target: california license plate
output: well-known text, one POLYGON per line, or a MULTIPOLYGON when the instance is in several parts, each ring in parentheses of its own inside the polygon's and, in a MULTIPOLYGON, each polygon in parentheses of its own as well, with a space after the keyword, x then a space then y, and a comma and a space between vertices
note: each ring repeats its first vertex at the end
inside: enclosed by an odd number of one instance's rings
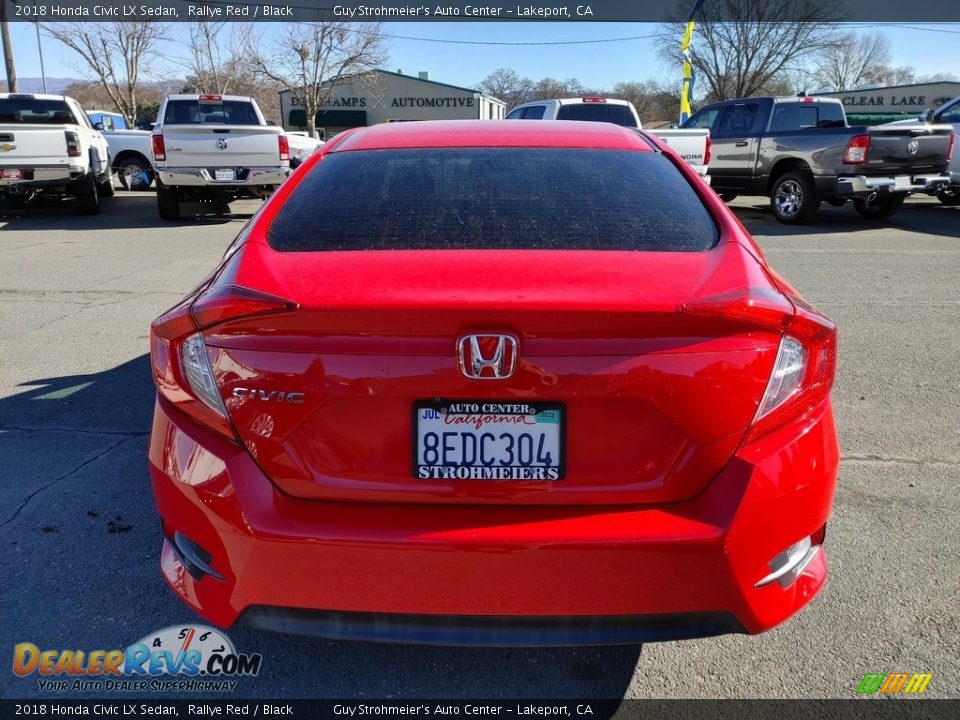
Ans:
POLYGON ((900 176, 895 176, 895 186, 894 186, 896 190, 903 190, 908 189, 912 186, 911 177, 902 175, 900 176))
POLYGON ((231 181, 235 180, 235 171, 232 169, 216 169, 215 172, 215 180, 220 181, 231 181))
POLYGON ((478 400, 474 401, 423 401, 414 404, 414 477, 425 480, 467 480, 552 481, 564 478, 564 439, 565 407, 559 403, 478 400))
POLYGON ((2 172, 2 179, 22 179, 22 171, 19 169, 4 169, 2 172))

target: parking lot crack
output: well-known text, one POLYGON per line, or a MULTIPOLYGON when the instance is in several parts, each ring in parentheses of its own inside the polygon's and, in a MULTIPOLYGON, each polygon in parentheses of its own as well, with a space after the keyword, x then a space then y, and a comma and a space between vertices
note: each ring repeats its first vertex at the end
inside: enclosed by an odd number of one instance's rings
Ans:
POLYGON ((30 503, 32 499, 44 491, 54 486, 123 445, 140 438, 140 435, 133 437, 124 437, 95 455, 89 458, 67 472, 59 476, 28 494, 22 501, 19 506, 10 517, 0 524, 0 528, 4 527, 16 520, 21 513, 30 503))
POLYGON ((885 456, 877 454, 844 454, 841 462, 849 464, 869 464, 873 463, 880 464, 907 465, 960 467, 960 461, 954 459, 934 458, 913 458, 898 456, 885 456))
POLYGON ((48 432, 71 433, 100 435, 111 436, 121 436, 130 438, 148 436, 148 431, 101 430, 88 428, 82 429, 67 427, 22 426, 6 425, 0 425, 0 432, 7 431, 34 432, 48 432))

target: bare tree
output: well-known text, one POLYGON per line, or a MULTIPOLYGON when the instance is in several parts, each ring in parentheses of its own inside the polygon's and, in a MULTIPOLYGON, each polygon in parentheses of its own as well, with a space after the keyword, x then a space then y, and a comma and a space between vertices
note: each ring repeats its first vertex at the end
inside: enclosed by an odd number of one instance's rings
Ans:
MULTIPOLYGON (((705 97, 709 101, 750 96, 758 93, 785 74, 795 70, 812 57, 835 45, 837 33, 831 23, 841 20, 833 0, 808 0, 800 4, 792 0, 711 0, 703 5, 696 15, 697 25, 691 54, 699 85, 705 86, 705 97)), ((686 23, 679 20, 668 24, 656 41, 660 55, 666 62, 680 64, 680 42, 686 23)), ((686 18, 686 10, 678 10, 676 18, 686 18)))
POLYGON ((559 98, 584 96, 590 94, 595 94, 593 90, 586 88, 577 78, 571 78, 564 80, 559 80, 549 77, 545 77, 534 83, 531 92, 531 99, 535 100, 559 98))
POLYGON ((479 89, 484 92, 505 102, 508 110, 529 100, 532 93, 533 83, 529 78, 521 77, 516 71, 506 68, 498 68, 480 82, 479 89))
POLYGON ((49 36, 59 41, 78 54, 84 63, 80 69, 89 79, 100 84, 117 109, 131 126, 135 122, 139 105, 138 91, 143 79, 140 72, 158 57, 159 44, 167 37, 168 27, 165 23, 142 21, 123 22, 62 23, 43 25, 42 29, 49 36))
POLYGON ((246 24, 210 21, 190 23, 189 28, 189 37, 183 41, 188 51, 185 66, 196 93, 226 94, 238 92, 238 86, 250 80, 253 72, 243 52, 248 43, 250 26, 246 24))
POLYGON ((338 83, 348 77, 361 81, 372 69, 386 62, 385 41, 381 33, 381 23, 312 22, 287 24, 268 41, 252 34, 244 49, 257 75, 270 79, 299 98, 306 112, 307 130, 312 135, 315 131, 315 118, 318 111, 327 104, 338 83))
POLYGON ((826 89, 838 91, 857 88, 878 82, 890 65, 891 56, 890 43, 887 37, 878 32, 859 35, 851 31, 837 36, 837 42, 820 53, 816 61, 814 72, 821 89, 826 89))
POLYGON ((635 106, 642 123, 649 124, 664 122, 675 118, 680 104, 680 89, 679 84, 675 87, 671 87, 653 80, 639 82, 635 81, 617 83, 610 93, 604 93, 613 97, 630 101, 635 106))

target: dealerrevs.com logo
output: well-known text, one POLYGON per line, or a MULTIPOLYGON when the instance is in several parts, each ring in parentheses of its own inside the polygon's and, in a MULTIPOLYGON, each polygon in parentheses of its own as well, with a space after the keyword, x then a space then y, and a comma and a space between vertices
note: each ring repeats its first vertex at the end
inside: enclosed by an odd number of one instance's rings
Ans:
POLYGON ((40 691, 180 691, 187 692, 234 691, 238 683, 237 678, 255 676, 261 671, 262 655, 238 653, 229 638, 216 629, 200 625, 169 627, 147 636, 123 650, 42 649, 33 643, 26 642, 15 645, 13 656, 13 673, 22 678, 38 677, 40 691))

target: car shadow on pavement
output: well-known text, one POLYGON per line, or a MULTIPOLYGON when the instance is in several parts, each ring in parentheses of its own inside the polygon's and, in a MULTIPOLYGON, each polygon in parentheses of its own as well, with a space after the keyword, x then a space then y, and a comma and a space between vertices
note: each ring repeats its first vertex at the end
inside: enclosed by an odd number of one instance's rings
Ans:
POLYGON ((749 231, 772 236, 791 236, 831 234, 889 228, 915 233, 949 237, 960 239, 960 208, 945 207, 936 201, 908 201, 897 213, 888 219, 874 220, 862 218, 849 204, 839 208, 823 204, 817 217, 812 223, 804 225, 786 225, 778 222, 767 204, 760 198, 746 198, 735 201, 730 207, 749 231))
POLYGON ((99 215, 87 216, 76 214, 74 201, 41 198, 24 206, 17 205, 7 200, 0 201, 0 233, 21 230, 33 230, 42 225, 49 225, 68 230, 112 230, 156 228, 199 227, 249 219, 261 204, 259 200, 243 200, 231 204, 231 212, 218 214, 214 206, 195 203, 182 203, 183 217, 177 221, 165 221, 160 219, 157 212, 155 192, 118 192, 116 197, 103 199, 99 215))
MULTIPOLYGON (((0 399, 0 450, 9 470, 0 485, 0 570, 7 584, 5 622, 0 625, 0 648, 27 641, 46 648, 121 649, 160 629, 199 621, 163 583, 158 569, 161 533, 148 480, 147 445, 154 398, 148 355, 143 355, 101 372, 42 378, 22 383, 15 394, 0 399)), ((286 635, 239 627, 226 632, 239 651, 263 655, 262 672, 255 678, 243 678, 233 697, 292 698, 623 698, 640 657, 641 646, 526 649, 487 649, 365 644, 286 635)), ((0 697, 42 697, 35 677, 21 678, 0 672, 0 697)), ((62 697, 98 697, 70 692, 62 697)))

